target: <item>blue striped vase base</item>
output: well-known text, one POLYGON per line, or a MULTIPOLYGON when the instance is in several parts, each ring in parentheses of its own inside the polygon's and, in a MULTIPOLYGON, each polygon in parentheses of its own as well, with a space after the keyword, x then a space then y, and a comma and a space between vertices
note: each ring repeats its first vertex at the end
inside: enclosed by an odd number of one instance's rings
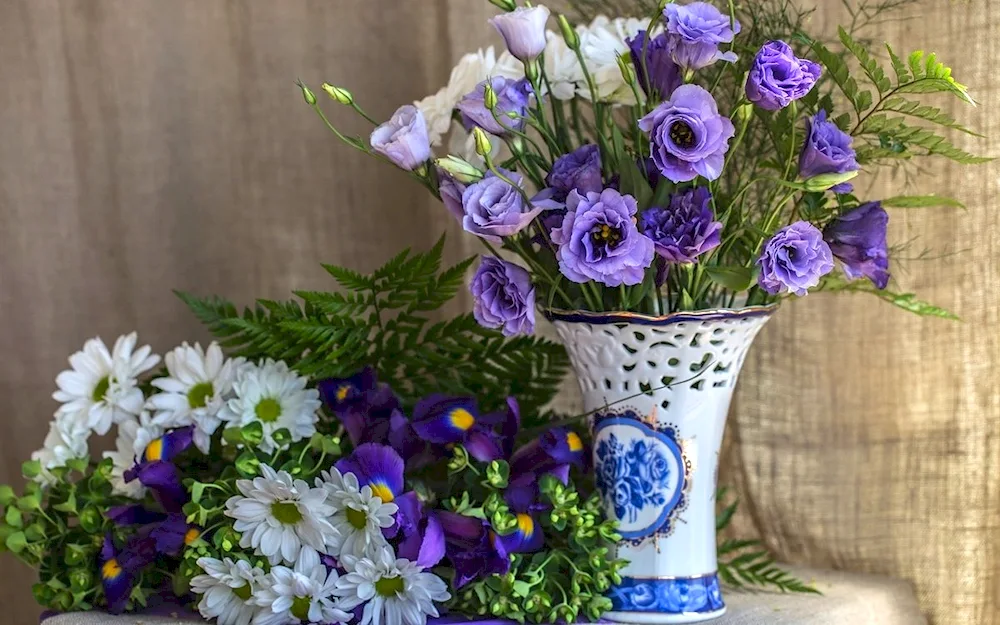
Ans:
POLYGON ((721 596, 717 573, 697 577, 656 579, 624 577, 621 583, 611 588, 607 595, 612 600, 612 611, 605 614, 602 618, 618 622, 645 625, 695 623, 707 621, 720 617, 725 613, 726 608, 721 596))

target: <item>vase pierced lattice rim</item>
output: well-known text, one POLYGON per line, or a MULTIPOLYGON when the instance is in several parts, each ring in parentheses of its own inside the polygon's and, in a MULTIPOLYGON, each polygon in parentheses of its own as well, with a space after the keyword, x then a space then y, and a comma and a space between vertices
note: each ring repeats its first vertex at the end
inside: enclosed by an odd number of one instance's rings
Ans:
POLYGON ((779 302, 771 304, 738 308, 723 308, 692 311, 679 311, 659 316, 623 311, 602 312, 576 311, 561 309, 543 309, 543 313, 548 320, 555 322, 603 324, 608 323, 630 323, 642 325, 657 326, 687 321, 704 321, 728 319, 741 319, 771 315, 779 308, 779 302))

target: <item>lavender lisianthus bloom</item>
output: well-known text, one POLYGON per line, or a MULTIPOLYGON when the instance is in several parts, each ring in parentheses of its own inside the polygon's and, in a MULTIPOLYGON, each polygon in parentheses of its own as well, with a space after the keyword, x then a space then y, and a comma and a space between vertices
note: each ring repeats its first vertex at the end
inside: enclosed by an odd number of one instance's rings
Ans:
POLYGON ((734 125, 727 117, 719 114, 716 102, 708 91, 698 85, 686 84, 677 88, 668 99, 639 121, 639 127, 649 135, 652 146, 652 160, 662 175, 674 182, 690 181, 699 175, 709 180, 717 179, 721 174, 729 141, 735 134, 734 125))
POLYGON ((745 87, 747 97, 750 101, 764 109, 774 111, 788 106, 791 102, 804 96, 812 89, 821 74, 821 66, 809 60, 797 58, 789 45, 782 41, 768 41, 759 50, 752 64, 745 87))
POLYGON ((581 193, 594 192, 600 192, 603 188, 601 157, 598 146, 594 144, 586 144, 573 151, 559 157, 546 177, 545 181, 548 189, 552 190, 552 199, 560 202, 564 202, 570 191, 576 190, 581 193))
POLYGON ((546 32, 545 25, 551 11, 542 5, 532 7, 519 7, 513 11, 502 13, 490 19, 489 23, 498 31, 504 40, 508 51, 519 60, 526 63, 537 57, 546 49, 546 32))
POLYGON ((529 225, 534 218, 547 208, 548 204, 536 204, 529 206, 525 201, 521 189, 523 184, 522 177, 518 173, 501 170, 503 176, 518 186, 513 186, 503 179, 490 172, 481 180, 467 187, 463 193, 462 200, 464 214, 462 219, 463 229, 490 241, 499 243, 502 237, 514 235, 529 225))
POLYGON ((739 22, 722 13, 714 6, 705 2, 695 2, 685 5, 671 3, 664 8, 663 15, 666 22, 666 33, 674 62, 686 70, 697 70, 708 66, 719 60, 734 62, 738 59, 733 51, 725 52, 719 51, 719 44, 732 42, 741 29, 739 22))
POLYGON ((570 280, 580 283, 594 280, 609 286, 641 284, 646 269, 652 263, 654 252, 653 241, 638 231, 635 222, 637 203, 631 195, 624 195, 613 189, 606 189, 600 193, 591 192, 584 194, 572 190, 567 201, 567 212, 560 227, 552 229, 551 240, 559 246, 557 253, 560 271, 570 280))
POLYGON ((388 121, 379 126, 370 135, 370 145, 375 152, 383 155, 399 167, 405 170, 412 171, 422 166, 431 156, 431 149, 426 122, 423 113, 413 105, 404 105, 397 110, 388 121))
MULTIPOLYGON (((799 173, 802 178, 807 179, 821 174, 842 173, 859 170, 860 166, 857 161, 855 150, 851 147, 852 137, 839 129, 835 123, 826 120, 826 111, 821 109, 814 117, 806 120, 807 133, 799 159, 799 173)), ((853 188, 850 183, 842 183, 831 188, 837 193, 849 193, 853 188)))
POLYGON ((487 80, 498 98, 495 110, 497 119, 485 105, 484 98, 486 81, 481 82, 473 91, 466 95, 458 102, 457 107, 462 116, 463 124, 468 131, 477 126, 490 134, 503 135, 509 129, 519 131, 523 129, 525 123, 524 119, 533 91, 527 79, 514 80, 509 78, 496 76, 487 80), (513 119, 509 114, 515 114, 513 119))
POLYGON ((529 273, 522 267, 495 257, 483 257, 480 265, 474 275, 470 284, 470 290, 474 298, 474 316, 481 326, 494 329, 500 329, 505 336, 513 336, 519 334, 532 334, 535 326, 535 292, 529 273))
POLYGON ((879 202, 868 202, 836 218, 824 228, 823 235, 834 256, 843 263, 844 273, 851 279, 866 277, 880 290, 887 287, 890 276, 888 269, 887 229, 888 215, 879 202))
POLYGON ((439 185, 438 189, 442 200, 447 210, 461 222, 465 215, 462 198, 467 185, 460 182, 441 170, 439 170, 439 185))
POLYGON ((648 40, 648 36, 646 30, 640 30, 635 36, 626 40, 639 85, 648 97, 653 89, 663 98, 668 98, 677 87, 681 85, 683 81, 680 68, 673 60, 667 34, 663 33, 656 37, 648 40), (645 49, 645 68, 643 64, 643 53, 645 49))
POLYGON ((711 207, 711 195, 707 187, 699 187, 676 193, 672 196, 668 207, 651 207, 642 214, 641 230, 654 242, 656 253, 669 261, 680 263, 696 262, 698 256, 718 246, 721 241, 722 223, 715 220, 711 207))
POLYGON ((766 243, 762 254, 757 263, 760 270, 757 283, 763 290, 772 295, 780 292, 789 291, 799 296, 806 295, 809 288, 816 286, 822 276, 830 272, 833 267, 833 257, 829 245, 824 241, 822 232, 809 222, 800 221, 791 224, 778 231, 766 243))

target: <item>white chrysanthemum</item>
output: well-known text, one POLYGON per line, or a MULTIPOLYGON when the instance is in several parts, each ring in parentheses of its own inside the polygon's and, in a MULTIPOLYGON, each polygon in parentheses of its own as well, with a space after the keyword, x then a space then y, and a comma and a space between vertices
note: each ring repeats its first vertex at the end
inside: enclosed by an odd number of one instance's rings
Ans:
MULTIPOLYGON (((626 39, 633 37, 641 30, 645 30, 649 24, 647 20, 636 18, 617 18, 612 20, 604 16, 598 16, 586 27, 579 29, 581 49, 588 70, 594 78, 598 94, 598 98, 602 101, 629 105, 636 104, 634 94, 622 76, 617 59, 623 54, 630 54, 626 39)), ((588 85, 584 82, 580 82, 577 92, 581 98, 590 100, 591 96, 588 85)), ((659 32, 659 28, 654 28, 653 37, 659 32)))
POLYGON ((232 496, 226 503, 226 515, 235 519, 234 529, 241 534, 240 547, 253 548, 257 554, 267 557, 271 565, 296 561, 300 554, 312 550, 323 551, 326 544, 336 542, 336 532, 328 520, 334 513, 334 508, 327 501, 327 491, 320 487, 311 488, 304 480, 293 480, 290 474, 284 471, 276 472, 268 465, 260 465, 262 476, 249 480, 237 480, 237 487, 243 496, 232 496))
POLYGON ((161 436, 166 432, 163 427, 153 422, 148 412, 144 411, 137 418, 133 417, 119 423, 117 434, 115 451, 105 451, 103 457, 112 459, 113 464, 110 479, 114 492, 135 499, 141 499, 147 491, 138 479, 127 483, 124 479, 124 473, 133 467, 151 441, 161 436))
POLYGON ((52 484, 56 479, 49 470, 65 466, 69 460, 89 457, 88 440, 91 430, 76 428, 77 423, 58 416, 50 423, 50 429, 43 442, 43 447, 31 454, 31 459, 39 462, 41 470, 35 480, 44 484, 52 484))
POLYGON ((352 473, 343 474, 335 467, 331 471, 322 473, 322 480, 317 479, 316 483, 327 491, 329 502, 336 511, 330 521, 339 534, 334 542, 328 546, 330 554, 339 559, 344 555, 359 557, 370 556, 376 553, 387 544, 382 532, 383 528, 392 527, 398 506, 393 503, 384 503, 381 498, 374 495, 371 487, 367 485, 360 487, 356 476, 352 473))
POLYGON ((435 603, 448 600, 450 596, 444 581, 436 575, 425 571, 409 560, 396 558, 390 546, 385 546, 373 559, 344 556, 340 562, 348 572, 337 580, 336 594, 341 598, 339 607, 349 611, 364 603, 363 613, 359 625, 425 625, 428 615, 438 617, 438 612, 435 603))
POLYGON ((154 379, 151 384, 163 392, 151 396, 148 401, 149 405, 156 410, 154 421, 170 429, 194 425, 193 440, 196 447, 206 455, 210 449, 211 437, 221 423, 219 413, 230 396, 242 359, 225 359, 221 348, 215 341, 205 350, 197 343, 192 347, 186 342, 164 356, 168 377, 154 379))
POLYGON ((279 429, 287 429, 290 433, 292 443, 310 437, 316 432, 317 413, 321 404, 317 390, 306 388, 307 379, 292 372, 284 362, 268 359, 259 365, 249 364, 239 367, 233 389, 235 396, 227 402, 219 413, 219 417, 233 426, 244 426, 257 421, 263 426, 263 440, 258 447, 269 454, 278 448, 272 434, 279 429))
POLYGON ((126 336, 119 337, 110 353, 101 338, 88 339, 82 350, 70 356, 69 361, 72 369, 61 372, 55 380, 59 388, 52 397, 63 404, 56 414, 79 423, 102 435, 108 432, 112 422, 119 422, 139 414, 143 406, 144 396, 137 384, 137 377, 154 367, 160 360, 159 356, 152 354, 149 345, 136 349, 137 334, 133 332, 126 336))
POLYGON ((317 554, 309 551, 296 561, 293 568, 274 566, 265 578, 260 590, 256 593, 255 601, 261 609, 254 620, 254 625, 296 625, 300 623, 347 623, 352 617, 336 605, 335 590, 338 575, 336 570, 329 570, 321 563, 317 554))
POLYGON ((581 67, 575 52, 567 46, 561 34, 550 31, 546 31, 547 41, 544 60, 546 74, 553 98, 559 100, 572 100, 576 95, 577 90, 585 81, 581 67))
POLYGON ((202 557, 197 560, 197 564, 206 573, 192 578, 190 584, 191 590, 201 596, 198 606, 200 614, 206 619, 216 619, 218 625, 249 625, 259 610, 253 600, 263 584, 265 574, 261 569, 252 567, 249 562, 242 560, 234 561, 227 557, 221 561, 214 558, 202 557))

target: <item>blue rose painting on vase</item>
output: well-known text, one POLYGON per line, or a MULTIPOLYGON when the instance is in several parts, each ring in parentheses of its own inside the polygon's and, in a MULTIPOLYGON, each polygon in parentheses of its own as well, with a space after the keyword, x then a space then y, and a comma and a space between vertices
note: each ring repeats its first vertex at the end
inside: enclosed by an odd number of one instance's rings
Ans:
POLYGON ((636 522, 640 512, 649 506, 662 507, 667 502, 666 493, 669 488, 671 473, 668 461, 663 452, 644 440, 636 439, 623 443, 612 433, 599 443, 596 450, 595 477, 598 486, 609 506, 613 508, 618 519, 632 523, 636 522))

